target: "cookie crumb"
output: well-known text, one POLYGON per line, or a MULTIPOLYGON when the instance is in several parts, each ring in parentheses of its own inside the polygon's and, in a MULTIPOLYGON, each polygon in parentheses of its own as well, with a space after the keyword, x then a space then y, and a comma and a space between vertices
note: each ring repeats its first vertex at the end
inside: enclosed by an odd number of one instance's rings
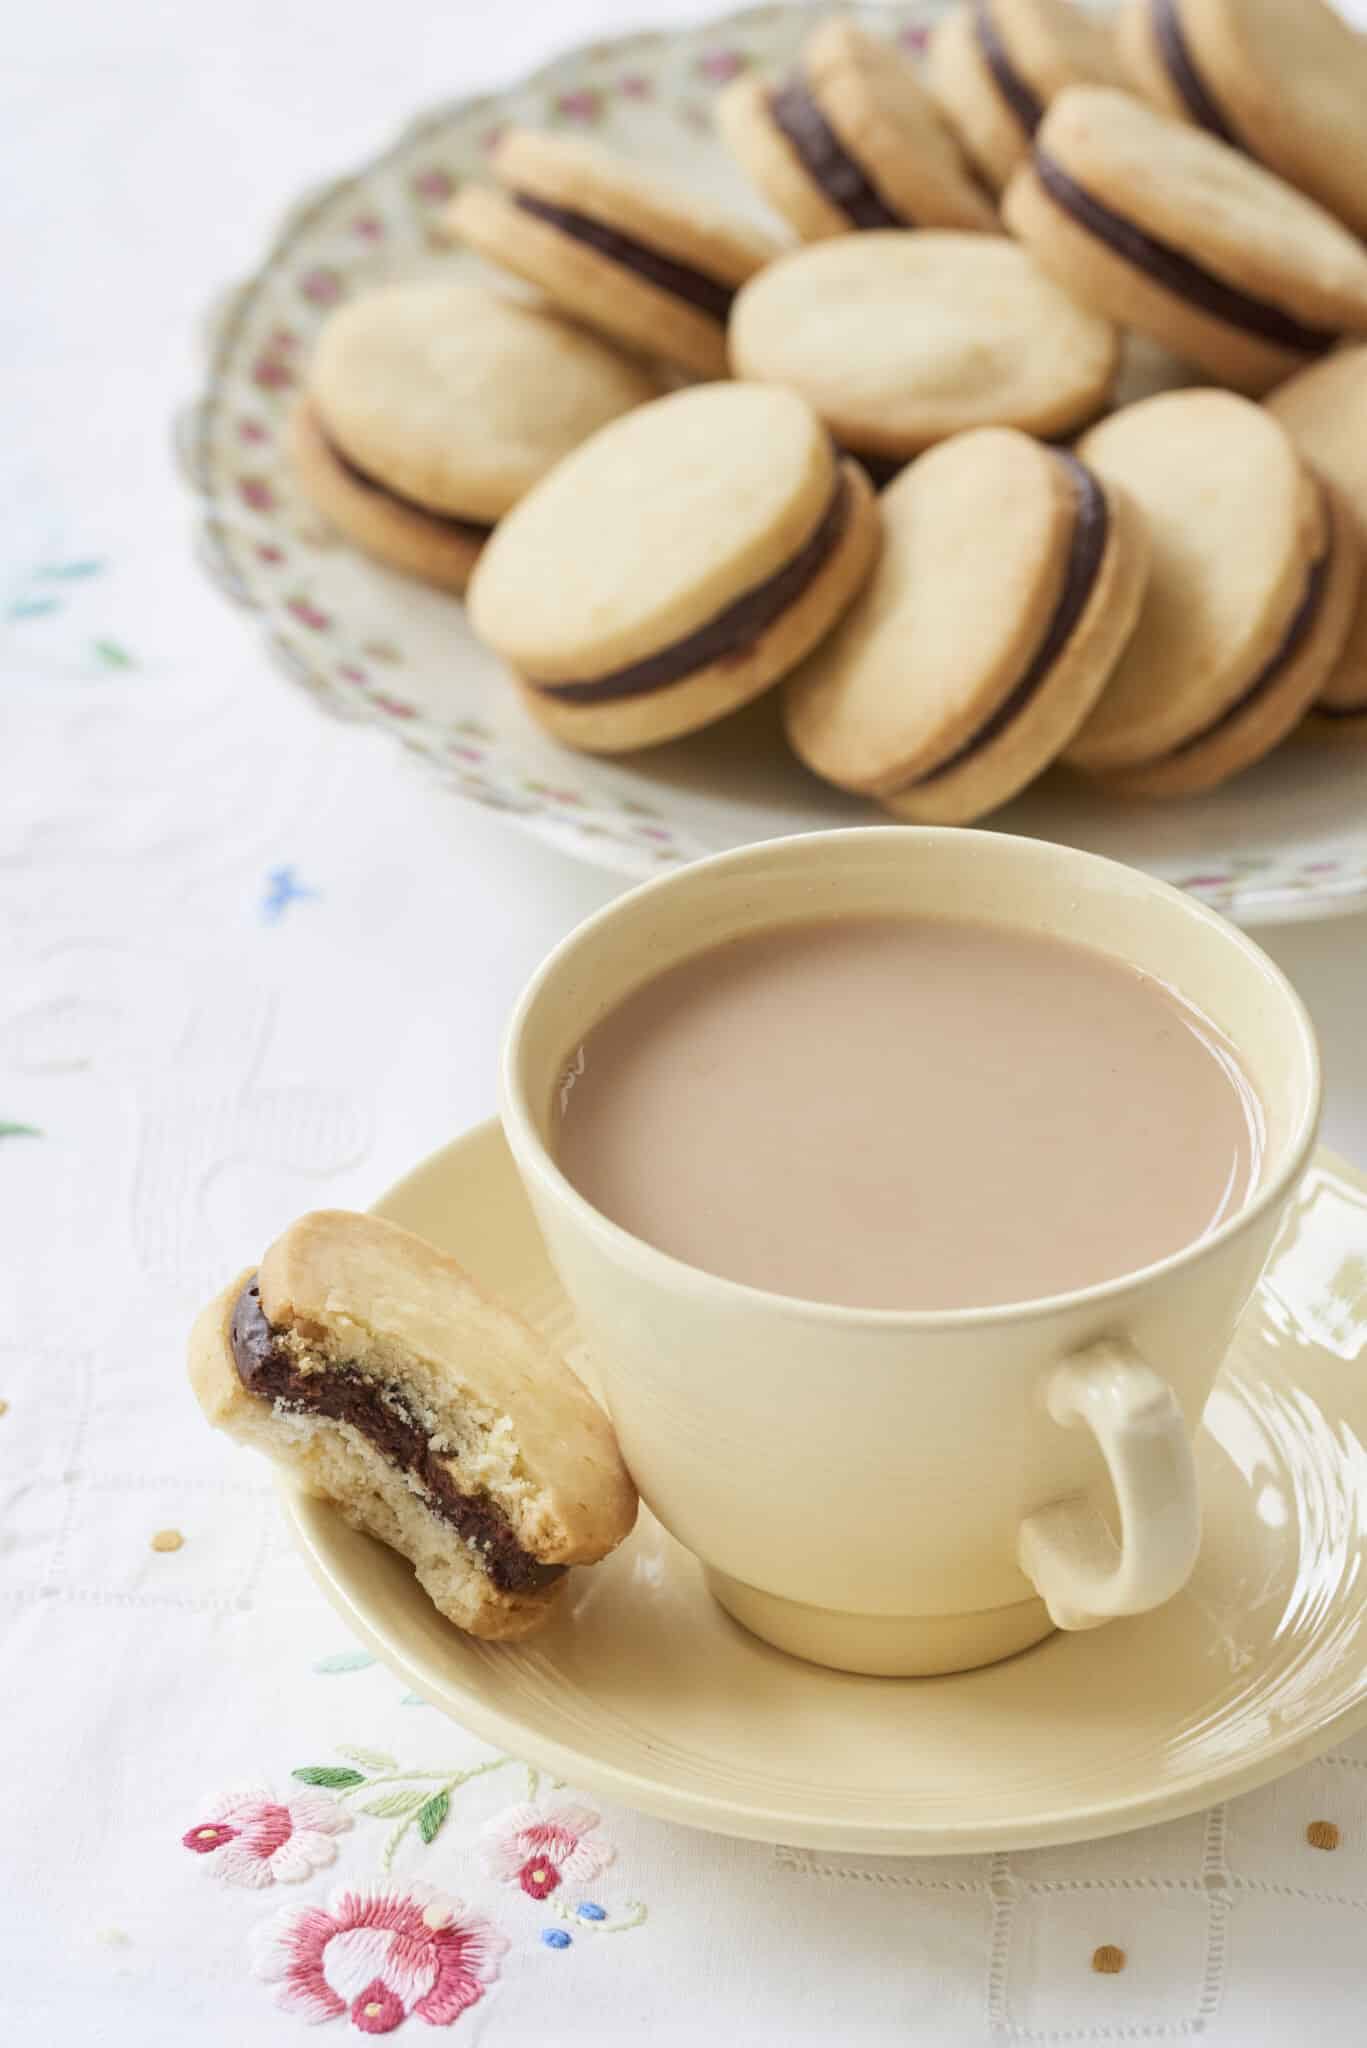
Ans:
POLYGON ((156 1531, 150 1539, 150 1547, 157 1552, 167 1553, 179 1550, 186 1541, 182 1533, 173 1527, 156 1531))
POLYGON ((1099 1974, 1117 1974, 1125 1969, 1127 1958, 1124 1950, 1111 1944, 1103 1944, 1094 1950, 1091 1960, 1092 1969, 1099 1974))
POLYGON ((1339 1847, 1341 1839, 1340 1829, 1334 1822, 1317 1818, 1306 1827, 1306 1840, 1311 1847, 1323 1851, 1334 1851, 1339 1847))

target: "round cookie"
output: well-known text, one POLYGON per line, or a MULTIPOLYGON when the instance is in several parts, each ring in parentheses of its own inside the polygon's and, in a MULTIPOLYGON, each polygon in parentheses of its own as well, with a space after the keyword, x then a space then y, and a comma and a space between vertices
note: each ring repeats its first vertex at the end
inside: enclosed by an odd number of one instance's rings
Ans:
MULTIPOLYGON (((1266 408, 1291 435, 1302 455, 1336 490, 1345 513, 1356 525, 1359 539, 1367 545, 1367 345, 1339 351, 1285 383, 1265 401, 1266 408)), ((1342 654, 1313 707, 1313 720, 1326 734, 1367 739, 1367 579, 1362 578, 1357 605, 1342 654)))
POLYGON ((1069 88, 1055 100, 1038 131, 1032 159, 1013 176, 1004 204, 1004 218, 1050 272, 1085 304, 1157 340, 1233 387, 1257 396, 1329 348, 1341 332, 1367 332, 1367 250, 1315 203, 1209 134, 1167 119, 1123 92, 1087 86, 1069 88))
POLYGON ((1117 29, 1120 52, 1134 87, 1171 116, 1199 126, 1259 161, 1315 199, 1361 235, 1367 236, 1367 41, 1322 0, 1130 0, 1117 29))
POLYGON ((1046 768, 1066 746, 1097 700, 1138 616, 1149 561, 1145 527, 1123 492, 1105 484, 1074 458, 1009 429, 985 428, 942 442, 905 470, 880 498, 885 538, 877 569, 841 625, 785 687, 784 723, 795 752, 815 773, 844 788, 874 796, 898 816, 926 823, 966 823, 1005 803, 1046 768))
POLYGON ((879 521, 871 486, 857 465, 839 460, 816 414, 792 392, 752 384, 718 383, 678 391, 603 429, 531 492, 501 525, 481 559, 469 592, 471 625, 515 670, 532 714, 559 738, 586 751, 612 753, 652 745, 709 724, 758 695, 798 662, 833 624, 865 578, 877 551, 879 521))
POLYGON ((927 77, 931 93, 979 171, 998 192, 1029 152, 1031 139, 1052 99, 1069 84, 1122 82, 1110 24, 1066 0, 962 0, 935 27, 928 50, 927 77))
POLYGON ((513 129, 500 140, 490 161, 498 186, 465 185, 447 210, 449 229, 487 258, 535 283, 556 303, 601 332, 647 355, 662 356, 705 377, 725 374, 725 324, 736 289, 777 252, 772 238, 712 207, 690 191, 587 140, 513 129))
POLYGON ((425 278, 381 288, 343 306, 323 325, 288 432, 288 453, 301 488, 314 505, 356 544, 387 563, 445 588, 462 589, 493 523, 564 455, 608 421, 658 395, 658 385, 639 365, 554 315, 471 283, 425 278))
POLYGON ((1128 490, 1147 519, 1153 547, 1152 573, 1137 627, 1102 698, 1067 753, 1070 763, 1125 793, 1166 796, 1206 791, 1262 758, 1297 724, 1323 687, 1343 647, 1355 606, 1360 552, 1350 519, 1298 455, 1288 433, 1267 411, 1228 391, 1196 390, 1160 395, 1113 415, 1083 437, 1078 454, 1102 476, 1128 490))
POLYGON ((1075 431, 1103 410, 1119 358, 1119 337, 1112 325, 1082 308, 1036 264, 1029 252, 1004 237, 937 232, 884 231, 837 238, 795 249, 744 286, 733 309, 729 339, 734 374, 789 385, 811 402, 842 446, 857 454, 902 461, 940 439, 978 425, 1005 424, 1048 437, 1075 431))
POLYGON ((804 240, 815 240, 859 229, 934 226, 999 233, 1001 224, 913 67, 892 45, 838 18, 821 24, 807 38, 794 74, 778 86, 749 76, 731 83, 718 101, 717 118, 724 141, 756 186, 804 240))

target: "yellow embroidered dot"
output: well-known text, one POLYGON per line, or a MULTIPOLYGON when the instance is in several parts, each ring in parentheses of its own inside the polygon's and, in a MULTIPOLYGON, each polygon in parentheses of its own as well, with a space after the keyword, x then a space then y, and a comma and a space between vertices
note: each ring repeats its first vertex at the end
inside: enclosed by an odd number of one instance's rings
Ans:
POLYGON ((370 2001, 363 2009, 364 2016, 371 2018, 377 2017, 381 2012, 382 2008, 378 2001, 370 2001))
POLYGON ((1332 1821, 1318 1819, 1311 1822, 1306 1829, 1306 1840, 1311 1847, 1324 1851, 1334 1851, 1340 1846, 1341 1836, 1339 1827, 1332 1821))
POLYGON ((197 1831, 197 1838, 201 1840, 216 1840, 219 1832, 218 1828, 207 1827, 197 1831))
POLYGON ((1103 1944, 1095 1949, 1091 1961, 1092 1969, 1101 1974, 1117 1974, 1124 1970, 1127 1958, 1124 1950, 1111 1944, 1103 1944))
POLYGON ((179 1530, 171 1528, 155 1531, 150 1540, 150 1546, 154 1551, 164 1553, 175 1552, 184 1545, 185 1538, 179 1530))
POLYGON ((9 1404, 7 1400, 0 1398, 0 1417, 2 1417, 9 1411, 9 1404))

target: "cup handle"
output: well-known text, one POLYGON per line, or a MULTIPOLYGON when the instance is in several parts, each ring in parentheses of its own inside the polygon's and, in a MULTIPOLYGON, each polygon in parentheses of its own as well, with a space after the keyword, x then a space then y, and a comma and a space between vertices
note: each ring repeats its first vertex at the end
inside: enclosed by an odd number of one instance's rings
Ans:
POLYGON ((1118 1506, 1121 1533, 1118 1545, 1097 1510, 1082 1496, 1053 1503, 1024 1518, 1018 1536, 1018 1562, 1044 1601, 1055 1625, 1065 1630, 1087 1629, 1114 1617, 1148 1611, 1168 1600, 1188 1581, 1200 1543, 1200 1511, 1193 1454, 1184 1419, 1172 1388, 1123 1340, 1103 1340, 1071 1356, 1052 1371, 1042 1392, 1050 1417, 1063 1428, 1089 1427, 1108 1466, 1118 1506))

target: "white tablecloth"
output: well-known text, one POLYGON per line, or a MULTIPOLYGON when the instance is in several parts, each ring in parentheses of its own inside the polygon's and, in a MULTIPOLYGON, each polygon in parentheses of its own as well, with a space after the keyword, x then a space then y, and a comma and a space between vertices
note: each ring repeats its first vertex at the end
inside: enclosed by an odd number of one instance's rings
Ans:
MULTIPOLYGON (((528 0, 518 8, 265 4, 64 2, 26 14, 0 84, 0 179, 5 195, 3 588, 0 592, 0 1216, 0 1624, 4 1794, 0 1841, 0 2026, 7 2041, 193 2048, 300 2042, 307 2022, 501 2044, 736 2041, 957 2044, 1186 2038, 1225 2044, 1359 2044, 1367 1872, 1367 1742, 1239 1805, 1234 1902, 1216 1912, 1209 1854, 1220 1816, 1088 1848, 1013 1858, 993 1890, 960 1866, 823 1858, 692 1835, 542 1784, 415 1701, 351 1646, 287 1544, 266 1471, 203 1428, 182 1374, 184 1331, 200 1300, 306 1206, 365 1203, 422 1154, 491 1110, 500 1020, 542 952, 617 886, 429 787, 386 738, 326 723, 267 669, 249 628, 195 574, 168 451, 168 413, 193 382, 192 324, 214 289, 248 265, 291 192, 361 155, 420 103, 507 74, 580 32, 640 21, 644 0, 528 0), (1333 1818, 1341 1844, 1332 1858, 1305 1842, 1309 1818, 1333 1818), (1092 1967, 1105 1944, 1126 1954, 1118 1975, 1092 1967)), ((1311 1002, 1328 1055, 1328 1140, 1367 1159, 1367 1071, 1360 1037, 1367 929, 1358 922, 1286 931, 1269 942, 1311 1002)))

